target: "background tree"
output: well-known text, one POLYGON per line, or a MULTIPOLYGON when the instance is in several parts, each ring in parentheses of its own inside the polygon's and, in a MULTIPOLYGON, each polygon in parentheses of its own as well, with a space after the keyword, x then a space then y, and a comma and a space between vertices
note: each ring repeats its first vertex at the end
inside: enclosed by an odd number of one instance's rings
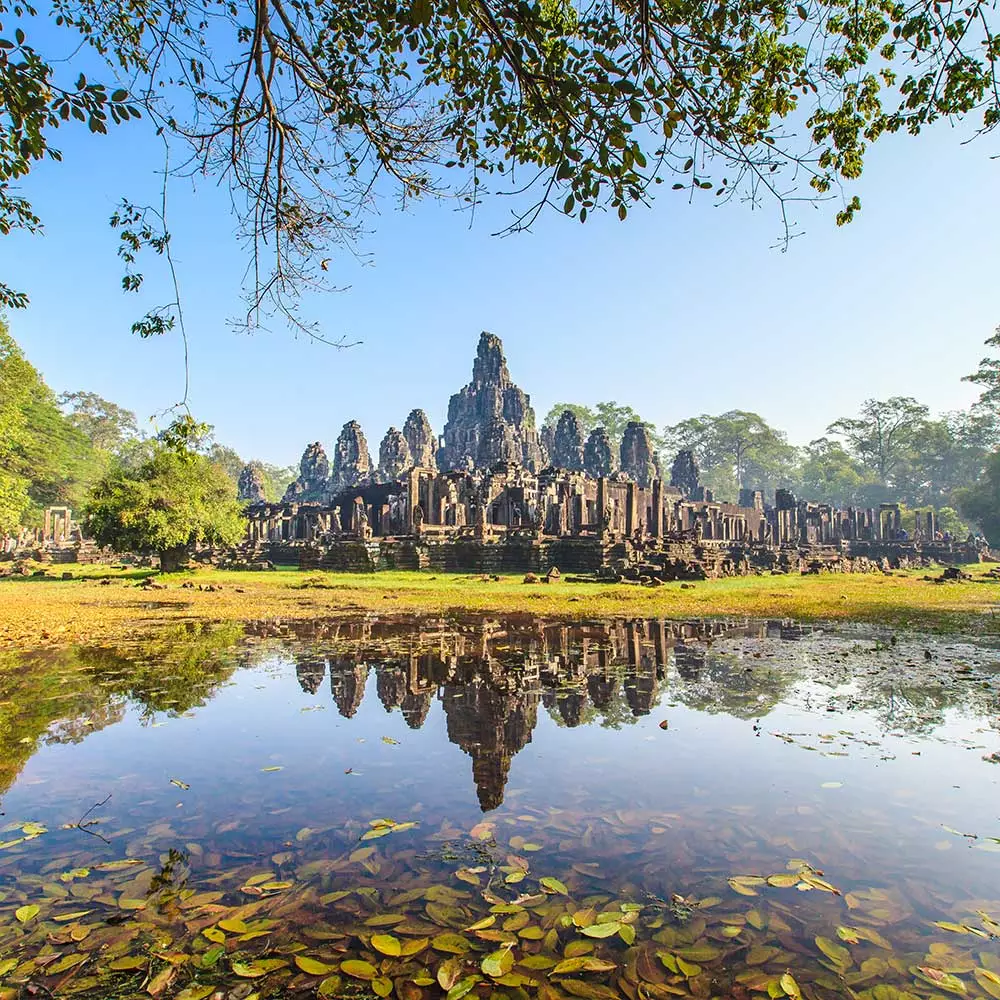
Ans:
POLYGON ((139 436, 135 413, 103 398, 94 392, 82 391, 62 393, 57 398, 58 405, 66 416, 70 425, 81 432, 95 448, 110 454, 117 454, 130 441, 139 436))
MULTIPOLYGON (((869 145, 890 132, 916 133, 938 118, 974 114, 987 130, 1000 121, 995 10, 987 1, 951 9, 927 0, 897 6, 878 0, 735 1, 725 6, 645 0, 632 4, 555 0, 516 4, 495 0, 329 3, 319 0, 215 3, 210 0, 135 0, 127 5, 64 0, 47 6, 52 23, 42 24, 33 8, 0 0, 0 232, 41 226, 29 202, 12 187, 41 159, 58 159, 52 133, 63 125, 81 123, 94 133, 145 116, 161 138, 175 145, 178 168, 228 183, 250 256, 249 321, 267 304, 294 313, 297 293, 322 277, 331 251, 352 242, 382 192, 404 200, 445 192, 474 205, 490 189, 524 192, 509 229, 526 228, 549 204, 582 221, 599 208, 624 216, 666 179, 686 197, 776 199, 783 208, 793 199, 836 194, 837 222, 848 221, 861 203, 842 187, 857 180, 869 145)), ((125 204, 117 216, 129 267, 141 247, 170 252, 163 214, 125 204)), ((0 303, 22 307, 25 295, 0 285, 0 303)), ((138 332, 165 332, 172 319, 161 314, 138 332)), ((129 291, 142 285, 142 275, 131 270, 123 282, 129 291)))
POLYGON ((802 451, 795 490, 800 496, 840 506, 869 506, 884 499, 884 489, 864 466, 846 451, 842 443, 823 437, 813 441, 802 451))
MULTIPOLYGON (((963 378, 963 381, 971 382, 983 387, 979 400, 980 405, 990 409, 994 412, 1000 410, 1000 358, 986 356, 980 362, 976 372, 963 378)), ((1000 326, 998 326, 994 334, 984 342, 986 346, 995 349, 1000 349, 1000 326)))
POLYGON ((149 460, 135 471, 118 464, 95 485, 84 511, 84 532, 102 545, 122 553, 154 553, 159 554, 162 572, 172 571, 184 563, 194 547, 200 544, 231 545, 240 540, 245 530, 245 523, 234 485, 221 468, 202 455, 182 454, 163 444, 157 444, 149 460))
POLYGON ((959 509, 964 516, 975 522, 980 528, 992 546, 1000 546, 1000 452, 994 452, 987 461, 984 474, 977 482, 956 492, 959 509))
POLYGON ((671 458, 680 449, 691 449, 699 463, 702 481, 721 497, 735 502, 740 488, 763 488, 772 494, 776 486, 787 485, 794 481, 797 452, 788 442, 785 433, 772 427, 758 414, 740 410, 732 410, 716 416, 703 414, 664 428, 665 457, 671 458))
POLYGON ((55 397, 38 372, 27 360, 11 335, 6 324, 0 319, 0 530, 11 532, 20 525, 40 522, 42 508, 53 504, 79 506, 89 484, 101 472, 102 460, 84 434, 70 423, 60 410, 55 397))
POLYGON ((885 485, 892 486, 894 474, 907 459, 928 416, 928 408, 911 397, 896 396, 885 400, 866 399, 858 417, 841 418, 829 426, 828 433, 844 437, 852 454, 885 485))
POLYGON ((28 488, 29 482, 23 471, 19 456, 19 450, 26 440, 27 406, 33 388, 37 388, 40 381, 37 374, 9 333, 6 323, 0 320, 0 532, 13 532, 21 522, 21 518, 29 503, 28 488))

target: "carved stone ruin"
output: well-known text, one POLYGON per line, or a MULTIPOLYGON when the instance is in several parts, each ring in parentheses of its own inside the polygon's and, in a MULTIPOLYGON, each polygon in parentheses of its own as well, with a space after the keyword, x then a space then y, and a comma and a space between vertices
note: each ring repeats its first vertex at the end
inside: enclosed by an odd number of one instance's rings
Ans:
POLYGON ((622 440, 620 454, 622 472, 631 478, 642 487, 648 487, 654 479, 659 478, 659 464, 653 447, 648 428, 642 423, 631 421, 627 424, 622 440))
POLYGON ((539 471, 544 463, 529 397, 511 379, 499 338, 483 331, 480 338, 471 382, 451 398, 437 465, 444 470, 461 470, 491 467, 497 463, 516 462, 535 472, 539 471))
POLYGON ((583 439, 576 415, 570 410, 565 410, 560 417, 554 433, 552 449, 550 455, 550 461, 553 466, 573 471, 582 471, 584 467, 583 448, 583 439))
POLYGON ((394 427, 390 427, 380 444, 378 476, 381 482, 391 482, 399 478, 406 469, 413 467, 414 463, 408 443, 403 434, 394 427))
POLYGON ((238 480, 238 499, 243 502, 250 503, 258 503, 266 500, 264 473, 262 465, 258 462, 250 462, 241 470, 238 480))
POLYGON ((426 414, 423 409, 418 408, 411 411, 407 417, 403 427, 403 433, 409 449, 413 464, 418 467, 436 470, 437 466, 436 456, 437 448, 437 442, 426 414))
POLYGON ((583 458, 584 464, 584 470, 589 476, 596 478, 609 476, 616 472, 618 467, 617 456, 607 431, 602 427, 597 427, 590 434, 585 445, 583 458))

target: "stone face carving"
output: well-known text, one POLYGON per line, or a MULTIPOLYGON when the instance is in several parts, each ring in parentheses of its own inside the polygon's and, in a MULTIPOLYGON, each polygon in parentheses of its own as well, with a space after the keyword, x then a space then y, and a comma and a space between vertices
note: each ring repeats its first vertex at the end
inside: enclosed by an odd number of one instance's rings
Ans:
POLYGON ((380 444, 378 473, 381 482, 391 482, 397 480, 405 470, 414 465, 408 443, 404 435, 394 427, 390 427, 380 444))
POLYGON ((659 477, 658 461, 646 426, 636 421, 630 421, 626 426, 621 445, 620 455, 621 459, 621 470, 643 488, 648 487, 653 479, 659 477))
POLYGON ((582 471, 584 466, 583 455, 583 441, 577 417, 571 410, 565 410, 560 417, 553 436, 553 444, 550 454, 551 465, 573 471, 582 471))
POLYGON ((672 464, 670 485, 679 489, 685 497, 695 496, 699 490, 699 469, 693 451, 684 449, 678 452, 672 464))
POLYGON ((552 462, 552 457, 554 449, 555 437, 555 428, 550 425, 546 424, 541 429, 539 433, 539 441, 543 454, 543 459, 547 462, 552 462))
POLYGON ((617 458, 609 436, 604 427, 597 427, 590 434, 585 445, 583 454, 584 470, 594 478, 611 476, 617 469, 617 458))
POLYGON ((330 486, 334 493, 356 486, 367 484, 372 478, 372 464, 365 436, 359 424, 352 420, 344 425, 338 438, 334 452, 333 468, 330 486))
POLYGON ((250 503, 257 503, 265 500, 264 471, 262 465, 258 462, 251 462, 244 466, 240 473, 238 480, 238 499, 243 502, 250 503))
POLYGON ((423 409, 413 409, 406 419, 402 432, 412 457, 412 464, 424 468, 437 469, 436 458, 437 442, 426 414, 423 409))
POLYGON ((319 441, 306 446, 299 463, 299 477, 288 488, 284 496, 284 501, 323 501, 326 497, 330 467, 325 451, 319 441))
POLYGON ((487 468, 501 462, 514 461, 538 472, 544 463, 534 416, 528 395, 513 383, 505 360, 500 338, 485 332, 480 337, 471 382, 450 399, 448 417, 443 434, 443 445, 438 455, 438 464, 443 470, 487 468))

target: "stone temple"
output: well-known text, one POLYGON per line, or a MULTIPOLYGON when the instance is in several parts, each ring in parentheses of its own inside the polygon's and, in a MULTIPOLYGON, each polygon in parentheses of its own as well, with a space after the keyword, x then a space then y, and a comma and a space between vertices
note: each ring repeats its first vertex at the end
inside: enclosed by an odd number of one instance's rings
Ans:
POLYGON ((774 505, 766 504, 762 490, 742 489, 736 503, 716 499, 699 481, 696 455, 684 450, 675 457, 666 480, 646 426, 631 422, 617 442, 600 426, 585 435, 569 410, 542 437, 528 395, 513 382, 498 336, 482 333, 468 384, 450 398, 446 423, 438 438, 422 408, 410 411, 400 429, 390 426, 373 455, 361 426, 353 419, 344 425, 329 457, 319 441, 304 448, 298 477, 279 503, 262 502, 257 470, 248 467, 239 481, 249 520, 245 557, 252 562, 267 560, 312 569, 372 570, 398 568, 551 574, 559 571, 656 582, 764 572, 856 571, 904 566, 929 558, 948 563, 979 561, 974 547, 936 541, 933 515, 920 515, 904 531, 899 504, 843 509, 799 499, 786 490, 777 490, 774 505))

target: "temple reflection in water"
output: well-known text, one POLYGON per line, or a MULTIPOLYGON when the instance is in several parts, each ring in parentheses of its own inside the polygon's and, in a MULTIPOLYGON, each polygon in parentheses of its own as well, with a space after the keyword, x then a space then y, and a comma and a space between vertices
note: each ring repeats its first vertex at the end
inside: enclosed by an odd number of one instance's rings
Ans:
POLYGON ((761 714, 781 696, 787 679, 772 677, 770 685, 731 657, 710 656, 712 642, 724 638, 799 638, 801 627, 783 623, 684 623, 656 620, 571 625, 528 620, 481 620, 467 626, 441 620, 426 621, 419 631, 387 621, 324 622, 256 629, 257 638, 281 638, 295 661, 296 676, 304 693, 317 695, 328 673, 333 702, 343 718, 352 718, 359 710, 372 674, 377 697, 388 713, 399 709, 409 728, 420 729, 437 699, 443 709, 449 739, 471 757, 473 777, 482 810, 490 811, 502 803, 512 758, 530 742, 542 707, 557 724, 571 728, 591 722, 615 728, 652 712, 674 677, 684 682, 686 702, 699 701, 702 707, 750 717, 761 714))

